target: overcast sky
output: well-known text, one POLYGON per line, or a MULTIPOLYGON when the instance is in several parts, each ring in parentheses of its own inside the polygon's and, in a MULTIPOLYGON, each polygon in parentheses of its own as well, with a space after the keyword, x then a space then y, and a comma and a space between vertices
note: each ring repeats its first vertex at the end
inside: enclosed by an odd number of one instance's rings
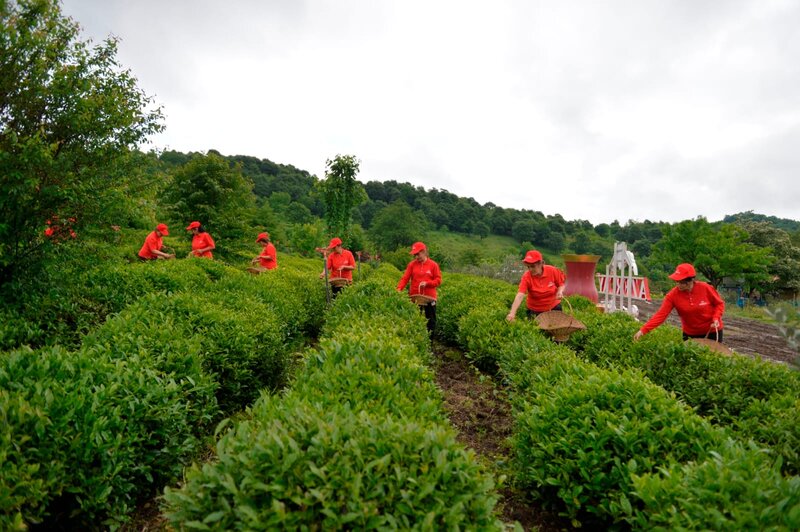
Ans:
POLYGON ((503 207, 524 208, 597 223, 628 219, 675 222, 703 215, 712 221, 743 210, 800 220, 800 2, 792 0, 467 1, 411 0, 64 0, 63 11, 82 25, 85 37, 98 41, 112 34, 120 39, 118 59, 138 78, 140 87, 165 109, 167 130, 152 140, 157 148, 249 155, 299 167, 324 178, 325 160, 339 154, 355 154, 362 162, 359 180, 392 180, 441 189, 503 207))

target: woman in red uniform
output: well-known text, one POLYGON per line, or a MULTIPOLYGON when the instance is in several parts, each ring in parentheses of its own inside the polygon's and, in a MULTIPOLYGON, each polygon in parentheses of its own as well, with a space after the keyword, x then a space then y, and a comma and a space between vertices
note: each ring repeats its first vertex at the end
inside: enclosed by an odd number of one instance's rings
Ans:
POLYGON ((529 270, 522 275, 519 286, 519 290, 513 302, 509 313, 506 318, 509 322, 515 320, 517 311, 523 299, 527 298, 527 316, 531 318, 543 312, 554 310, 561 310, 561 301, 564 291, 566 278, 563 272, 557 268, 549 265, 545 265, 542 254, 535 249, 527 252, 523 261, 529 270))
POLYGON ((722 343, 723 329, 722 316, 725 306, 724 302, 715 289, 709 284, 695 280, 696 272, 692 264, 682 263, 677 266, 675 272, 668 277, 678 284, 667 293, 658 311, 640 329, 634 336, 635 341, 663 323, 674 307, 681 321, 684 340, 691 338, 708 338, 722 343))
POLYGON ((252 260, 253 264, 258 263, 267 270, 276 269, 278 265, 277 260, 276 250, 273 244, 271 243, 269 233, 263 232, 258 235, 257 238, 256 243, 263 243, 264 247, 260 255, 256 257, 252 260))
POLYGON ((162 251, 163 245, 162 237, 169 235, 167 224, 159 223, 154 231, 148 234, 142 247, 138 253, 138 257, 143 260, 171 259, 175 257, 173 254, 169 254, 162 251))
POLYGON ((397 286, 397 291, 403 291, 410 281, 409 296, 421 295, 431 299, 428 302, 420 306, 426 317, 429 334, 434 334, 436 322, 436 306, 437 294, 436 287, 440 286, 442 279, 439 265, 428 256, 428 251, 424 243, 417 242, 412 245, 410 253, 414 256, 414 260, 409 263, 397 286))
MULTIPOLYGON (((344 279, 347 285, 352 283, 352 272, 356 267, 354 256, 349 250, 343 248, 343 243, 340 238, 336 237, 329 242, 327 249, 328 252, 326 266, 328 270, 329 279, 344 279)), ((332 295, 336 296, 345 287, 339 284, 331 284, 332 295)), ((324 276, 324 270, 320 275, 322 279, 324 276)))
POLYGON ((215 249, 215 244, 213 239, 210 234, 206 232, 201 224, 197 221, 192 221, 186 229, 193 234, 192 243, 192 250, 189 256, 208 258, 213 260, 212 250, 215 249))

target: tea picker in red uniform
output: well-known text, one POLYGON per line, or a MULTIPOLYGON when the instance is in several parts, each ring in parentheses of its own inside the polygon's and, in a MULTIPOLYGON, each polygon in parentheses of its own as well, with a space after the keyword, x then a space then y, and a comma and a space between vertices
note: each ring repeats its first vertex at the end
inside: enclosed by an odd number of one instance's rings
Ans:
POLYGON ((201 223, 197 221, 192 221, 186 229, 193 234, 192 243, 192 250, 189 255, 189 257, 200 257, 213 259, 212 249, 215 249, 215 243, 210 234, 206 232, 201 223))
MULTIPOLYGON (((327 250, 326 268, 329 275, 328 281, 334 297, 346 286, 352 284, 352 272, 356 267, 354 256, 349 250, 343 248, 343 243, 340 238, 336 237, 330 240, 327 250)), ((324 278, 326 272, 324 271, 320 274, 320 278, 324 278)))
POLYGON ((678 284, 667 293, 659 309, 640 329, 633 337, 637 340, 663 323, 674 308, 677 312, 681 322, 684 340, 691 338, 707 338, 721 343, 723 334, 722 316, 725 306, 724 302, 717 292, 710 284, 695 280, 696 272, 692 264, 682 263, 677 266, 675 272, 668 277, 678 284))
POLYGON ((523 263, 527 266, 528 271, 524 273, 519 284, 519 289, 506 318, 509 322, 515 320, 517 311, 521 304, 523 299, 526 299, 527 313, 528 317, 532 318, 541 313, 553 310, 561 311, 561 301, 564 293, 566 277, 564 273, 556 267, 545 264, 542 254, 536 250, 531 250, 526 253, 523 263))
POLYGON ((442 279, 439 265, 428 256, 428 251, 424 243, 418 241, 412 245, 410 253, 414 256, 414 260, 409 263, 397 286, 397 291, 403 291, 410 281, 409 296, 420 308, 424 313, 427 320, 427 328, 430 334, 434 334, 436 322, 436 308, 437 294, 436 287, 440 286, 442 279))
POLYGON ((173 259, 176 255, 163 252, 163 242, 162 237, 169 235, 168 226, 160 222, 154 231, 148 234, 142 247, 138 253, 139 259, 145 261, 163 259, 173 259))
POLYGON ((277 262, 277 258, 275 246, 271 243, 269 233, 263 232, 257 236, 256 243, 263 243, 264 247, 260 255, 259 255, 252 260, 252 264, 258 264, 267 270, 276 269, 278 265, 277 262))

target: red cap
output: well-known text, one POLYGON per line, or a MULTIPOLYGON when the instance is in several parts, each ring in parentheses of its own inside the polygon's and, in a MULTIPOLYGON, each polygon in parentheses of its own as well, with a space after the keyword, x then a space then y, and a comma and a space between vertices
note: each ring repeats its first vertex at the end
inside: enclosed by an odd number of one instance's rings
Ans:
POLYGON ((329 241, 328 249, 334 248, 334 247, 342 245, 342 241, 339 237, 335 237, 329 241))
POLYGON ((696 273, 694 268, 691 264, 687 263, 682 263, 677 266, 675 272, 668 277, 675 281, 680 281, 691 277, 695 277, 696 273))
POLYGON ((161 223, 156 226, 156 230, 161 233, 161 234, 166 236, 170 234, 169 233, 168 228, 166 224, 161 223))
POLYGON ((543 260, 543 256, 539 251, 535 250, 529 250, 526 254, 523 260, 524 263, 531 264, 538 262, 543 260))
POLYGON ((424 243, 420 242, 416 242, 412 245, 411 249, 410 254, 415 255, 421 251, 425 251, 427 249, 424 243))
POLYGON ((197 228, 198 228, 201 226, 200 222, 196 221, 192 221, 186 228, 187 231, 197 228))
POLYGON ((269 238, 269 233, 265 232, 262 232, 257 236, 256 243, 260 242, 262 240, 268 240, 269 238))

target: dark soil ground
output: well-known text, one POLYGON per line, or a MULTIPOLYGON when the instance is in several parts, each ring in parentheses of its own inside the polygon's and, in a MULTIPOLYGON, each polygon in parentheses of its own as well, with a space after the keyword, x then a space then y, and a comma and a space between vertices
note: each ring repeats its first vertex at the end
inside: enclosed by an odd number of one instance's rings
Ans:
MULTIPOLYGON (((507 444, 513 428, 512 414, 505 390, 488 377, 479 373, 459 351, 434 342, 433 349, 436 359, 435 371, 437 383, 444 393, 445 409, 452 424, 458 431, 458 441, 474 451, 497 477, 507 473, 506 469, 511 457, 511 450, 507 444)), ((498 505, 498 512, 502 520, 508 523, 518 522, 524 530, 554 531, 572 528, 569 520, 560 517, 544 509, 526 493, 514 487, 509 478, 499 491, 501 499, 498 505)))

